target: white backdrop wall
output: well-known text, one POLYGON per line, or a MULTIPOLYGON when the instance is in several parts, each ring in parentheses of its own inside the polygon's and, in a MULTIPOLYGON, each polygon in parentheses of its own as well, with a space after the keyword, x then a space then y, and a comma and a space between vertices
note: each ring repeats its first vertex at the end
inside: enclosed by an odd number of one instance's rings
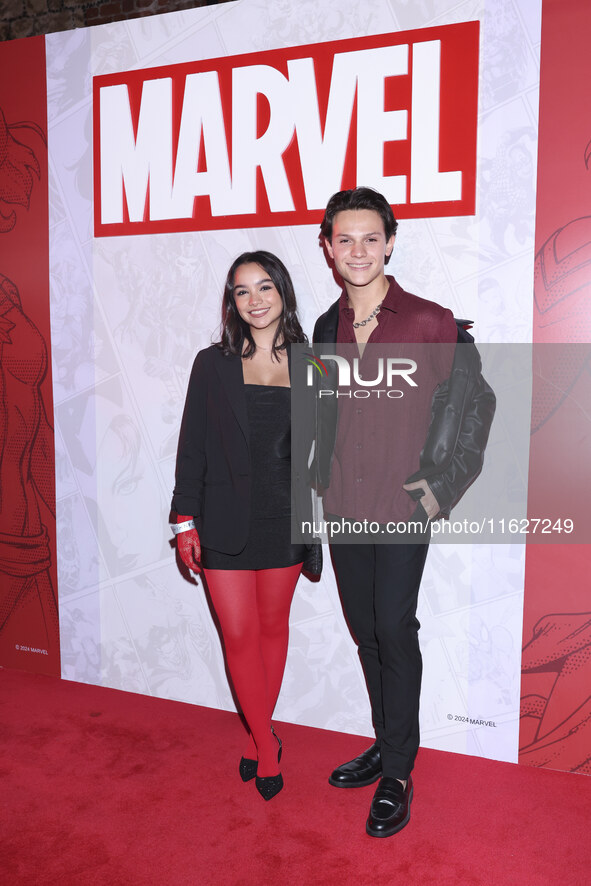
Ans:
MULTIPOLYGON (((168 517, 178 430, 188 376, 195 353, 217 339, 223 279, 233 258, 244 249, 264 248, 281 256, 293 275, 304 328, 310 336, 314 320, 339 295, 319 244, 317 225, 93 238, 92 145, 92 77, 101 74, 463 21, 481 21, 477 199, 476 216, 401 221, 390 268, 403 287, 473 319, 478 342, 531 342, 532 291, 541 0, 376 0, 371 4, 350 0, 323 4, 240 0, 232 3, 47 36, 49 130, 51 307, 56 433, 59 595, 63 678, 233 710, 218 637, 201 586, 182 579, 169 543, 168 517)), ((423 746, 507 760, 517 760, 524 547, 517 545, 432 545, 420 597, 421 643, 425 662, 421 717, 423 746)), ((320 584, 300 580, 292 610, 290 647, 284 684, 276 712, 277 719, 371 736, 370 713, 360 664, 342 614, 328 556, 320 584)))

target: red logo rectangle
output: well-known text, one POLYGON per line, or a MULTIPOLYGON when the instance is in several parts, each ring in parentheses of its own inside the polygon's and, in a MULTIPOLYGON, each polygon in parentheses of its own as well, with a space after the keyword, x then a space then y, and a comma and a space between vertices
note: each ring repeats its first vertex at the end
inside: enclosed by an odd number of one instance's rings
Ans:
POLYGON ((321 221, 325 204, 335 191, 366 184, 384 193, 399 219, 473 214, 475 209, 479 26, 477 21, 425 29, 344 40, 100 76, 93 82, 95 236, 308 224, 321 221))

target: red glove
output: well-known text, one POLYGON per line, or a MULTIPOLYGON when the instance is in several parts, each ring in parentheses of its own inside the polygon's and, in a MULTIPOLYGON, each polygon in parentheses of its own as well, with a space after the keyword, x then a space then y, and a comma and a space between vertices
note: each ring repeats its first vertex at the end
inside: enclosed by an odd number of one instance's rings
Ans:
MULTIPOLYGON (((197 572, 201 570, 201 546, 199 536, 196 529, 190 529, 177 534, 176 538, 179 555, 185 566, 192 571, 197 572)), ((177 523, 182 523, 188 520, 192 520, 192 516, 185 516, 177 515, 177 523)))

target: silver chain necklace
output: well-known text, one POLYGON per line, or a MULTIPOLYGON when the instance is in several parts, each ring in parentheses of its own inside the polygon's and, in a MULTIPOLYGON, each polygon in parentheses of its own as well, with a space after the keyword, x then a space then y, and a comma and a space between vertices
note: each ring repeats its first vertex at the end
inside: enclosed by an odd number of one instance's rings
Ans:
POLYGON ((357 322, 353 322, 353 327, 356 328, 363 327, 375 317, 379 312, 383 302, 380 302, 368 317, 363 321, 357 322))

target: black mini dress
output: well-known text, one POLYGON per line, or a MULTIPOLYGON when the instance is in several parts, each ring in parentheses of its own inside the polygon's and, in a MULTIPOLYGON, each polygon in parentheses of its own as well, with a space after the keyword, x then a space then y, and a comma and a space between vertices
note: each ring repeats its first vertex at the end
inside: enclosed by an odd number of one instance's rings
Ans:
POLYGON ((236 556, 206 548, 202 548, 202 564, 207 569, 241 569, 248 570, 280 568, 303 562, 308 549, 304 544, 291 544, 291 448, 290 407, 291 389, 288 387, 244 384, 249 427, 251 482, 251 514, 248 539, 244 548, 236 556))

